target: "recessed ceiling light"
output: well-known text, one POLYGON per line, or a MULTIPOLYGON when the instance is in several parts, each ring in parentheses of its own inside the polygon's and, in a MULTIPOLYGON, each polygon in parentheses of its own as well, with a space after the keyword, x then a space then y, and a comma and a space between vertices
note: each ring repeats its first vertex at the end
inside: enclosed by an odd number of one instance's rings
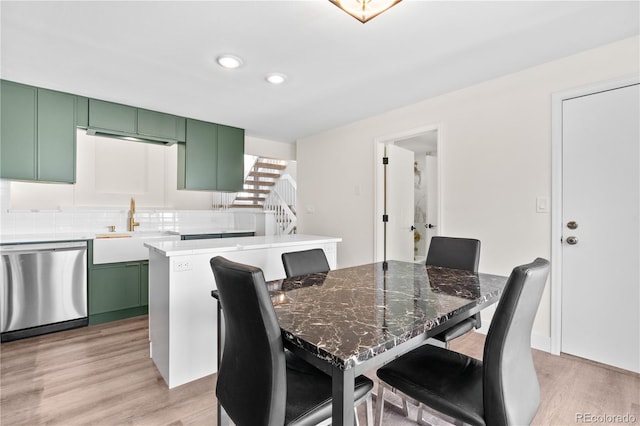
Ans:
POLYGON ((217 57, 217 63, 224 68, 228 69, 232 69, 239 68, 243 63, 242 59, 237 56, 229 54, 225 54, 217 57))
POLYGON ((266 81, 272 84, 277 85, 284 83, 286 81, 287 77, 286 75, 279 73, 270 73, 265 77, 266 81))

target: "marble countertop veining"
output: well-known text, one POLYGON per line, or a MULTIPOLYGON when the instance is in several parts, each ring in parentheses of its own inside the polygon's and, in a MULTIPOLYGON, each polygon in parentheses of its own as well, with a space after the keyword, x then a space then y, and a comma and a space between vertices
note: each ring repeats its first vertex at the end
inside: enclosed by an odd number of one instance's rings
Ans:
POLYGON ((387 271, 383 270, 381 262, 271 282, 269 284, 275 308, 285 339, 342 369, 350 368, 429 330, 434 328, 451 318, 483 304, 495 302, 501 294, 507 279, 501 276, 474 273, 407 262, 389 261, 387 271))

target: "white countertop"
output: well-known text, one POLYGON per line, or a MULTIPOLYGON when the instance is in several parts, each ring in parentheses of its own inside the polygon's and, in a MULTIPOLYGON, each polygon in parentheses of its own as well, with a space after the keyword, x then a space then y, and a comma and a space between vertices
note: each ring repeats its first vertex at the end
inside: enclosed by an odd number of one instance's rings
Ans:
MULTIPOLYGON (((0 244, 10 244, 27 243, 48 242, 72 241, 79 240, 90 240, 95 239, 97 235, 110 234, 107 232, 62 232, 60 233, 44 233, 5 235, 0 235, 0 244)), ((177 235, 217 234, 255 232, 255 229, 236 229, 204 228, 200 227, 192 228, 178 228, 165 231, 177 235)), ((134 231, 132 235, 140 234, 142 237, 146 231, 134 231)), ((115 232, 115 234, 120 234, 124 232, 115 232)))
POLYGON ((49 233, 27 234, 5 235, 0 236, 0 243, 3 244, 31 243, 42 242, 57 242, 64 241, 87 240, 95 239, 96 233, 86 232, 69 232, 67 233, 49 233))
POLYGON ((167 241, 151 242, 145 243, 145 246, 165 256, 201 254, 206 253, 218 253, 234 251, 259 249, 283 246, 291 246, 318 243, 341 242, 342 238, 300 234, 291 234, 293 235, 269 236, 241 237, 230 239, 183 240, 177 241, 167 241))

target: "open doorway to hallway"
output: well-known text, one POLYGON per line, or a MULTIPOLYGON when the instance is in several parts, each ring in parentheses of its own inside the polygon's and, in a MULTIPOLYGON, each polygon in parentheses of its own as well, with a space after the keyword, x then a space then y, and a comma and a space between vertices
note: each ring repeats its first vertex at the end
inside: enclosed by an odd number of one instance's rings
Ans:
POLYGON ((395 145, 413 152, 414 156, 414 231, 414 261, 425 262, 429 241, 433 235, 437 235, 438 213, 437 187, 438 177, 437 168, 438 164, 437 157, 437 149, 438 131, 434 130, 406 139, 397 141, 395 145))
POLYGON ((429 242, 432 236, 439 235, 441 218, 440 200, 441 194, 439 180, 439 131, 436 125, 376 139, 376 178, 375 257, 377 261, 394 260, 425 262, 429 242))

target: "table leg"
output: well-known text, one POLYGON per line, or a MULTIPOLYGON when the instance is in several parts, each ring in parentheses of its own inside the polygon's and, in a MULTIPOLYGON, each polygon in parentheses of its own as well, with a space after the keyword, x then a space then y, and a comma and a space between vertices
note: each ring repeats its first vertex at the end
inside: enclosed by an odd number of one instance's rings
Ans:
POLYGON ((334 366, 332 370, 332 425, 352 426, 354 421, 354 392, 355 380, 354 369, 343 370, 334 366))

